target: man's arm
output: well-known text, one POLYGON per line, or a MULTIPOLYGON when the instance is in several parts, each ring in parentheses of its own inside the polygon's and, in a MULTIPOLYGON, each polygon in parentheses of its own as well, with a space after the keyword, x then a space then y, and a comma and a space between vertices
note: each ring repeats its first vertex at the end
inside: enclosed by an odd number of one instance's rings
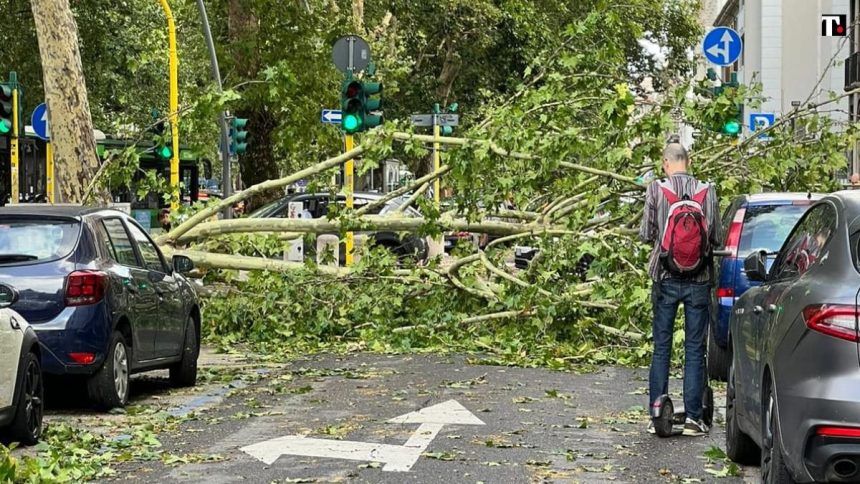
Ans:
POLYGON ((656 182, 653 182, 647 186, 644 209, 639 232, 639 237, 642 242, 649 243, 655 243, 657 236, 657 228, 656 224, 657 214, 656 212, 657 208, 655 197, 655 190, 656 182))

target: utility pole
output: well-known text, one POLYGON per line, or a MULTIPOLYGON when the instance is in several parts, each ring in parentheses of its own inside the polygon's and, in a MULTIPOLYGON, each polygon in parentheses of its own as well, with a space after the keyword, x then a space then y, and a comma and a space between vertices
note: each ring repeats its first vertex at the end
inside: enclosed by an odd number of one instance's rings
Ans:
MULTIPOLYGON (((226 112, 221 112, 219 116, 220 129, 222 165, 222 190, 224 199, 232 195, 232 175, 229 142, 228 126, 226 112)), ((216 52, 212 36, 205 5, 203 0, 197 0, 198 9, 200 14, 203 31, 209 54, 212 78, 215 83, 219 93, 223 92, 223 88, 220 73, 216 52)), ((226 220, 232 218, 232 211, 229 207, 224 210, 223 216, 226 220)))
POLYGON ((172 191, 171 211, 176 211, 179 207, 181 195, 179 188, 179 112, 178 101, 179 97, 178 88, 178 59, 175 20, 167 0, 159 0, 164 11, 168 24, 169 54, 169 116, 171 129, 172 155, 170 166, 170 183, 172 191))

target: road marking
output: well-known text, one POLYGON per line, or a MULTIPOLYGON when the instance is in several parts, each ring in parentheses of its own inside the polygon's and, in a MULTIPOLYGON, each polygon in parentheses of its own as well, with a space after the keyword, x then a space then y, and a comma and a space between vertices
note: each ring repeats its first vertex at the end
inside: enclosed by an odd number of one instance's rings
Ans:
POLYGON ((419 427, 403 445, 397 445, 351 441, 310 438, 299 435, 286 436, 268 440, 244 447, 239 449, 270 466, 282 455, 297 455, 301 456, 377 462, 385 464, 382 470, 392 472, 408 472, 445 425, 486 425, 482 421, 455 400, 448 401, 390 419, 387 423, 409 424, 420 423, 419 427))

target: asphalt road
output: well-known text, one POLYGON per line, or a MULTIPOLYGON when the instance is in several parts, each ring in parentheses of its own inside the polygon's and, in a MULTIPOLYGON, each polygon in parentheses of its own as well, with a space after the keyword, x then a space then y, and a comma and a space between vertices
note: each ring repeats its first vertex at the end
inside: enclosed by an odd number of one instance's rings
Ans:
MULTIPOLYGON (((755 477, 713 477, 726 465, 723 460, 709 461, 703 454, 713 447, 724 448, 722 416, 709 436, 660 439, 645 432, 647 371, 607 367, 584 374, 474 364, 464 356, 404 355, 392 356, 361 354, 344 357, 322 355, 268 370, 260 381, 213 395, 186 396, 184 406, 197 412, 197 417, 182 424, 180 431, 159 436, 166 450, 178 454, 210 455, 210 462, 167 466, 160 462, 126 463, 114 480, 144 483, 158 482, 255 483, 286 482, 422 483, 651 482, 758 482, 755 477), (330 456, 279 455, 299 448, 299 453, 330 456), (270 460, 271 465, 256 458, 242 448, 270 460), (287 436, 299 436, 268 444, 260 443, 287 436), (377 461, 362 458, 367 449, 377 461), (387 420, 409 414, 396 423, 387 420)), ((756 477, 757 468, 745 468, 740 472, 756 477)), ((725 394, 717 388, 719 411, 725 394)), ((680 387, 680 381, 672 380, 673 389, 680 387)))

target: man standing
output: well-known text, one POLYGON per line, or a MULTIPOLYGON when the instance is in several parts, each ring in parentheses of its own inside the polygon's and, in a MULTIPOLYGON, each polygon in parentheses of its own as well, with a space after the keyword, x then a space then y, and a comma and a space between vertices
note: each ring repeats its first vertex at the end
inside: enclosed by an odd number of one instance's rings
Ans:
MULTIPOLYGON (((662 169, 667 177, 650 183, 646 192, 646 203, 639 235, 643 242, 655 244, 649 260, 649 273, 653 282, 652 292, 654 349, 650 371, 649 384, 650 405, 659 404, 660 395, 667 394, 674 324, 679 304, 684 303, 685 335, 684 404, 686 415, 683 435, 705 435, 709 430, 702 420, 702 398, 705 387, 704 340, 709 323, 711 267, 710 251, 720 244, 719 206, 714 186, 700 181, 690 174, 691 164, 686 150, 674 137, 663 150, 662 169)), ((653 421, 648 427, 653 434, 653 421)))

